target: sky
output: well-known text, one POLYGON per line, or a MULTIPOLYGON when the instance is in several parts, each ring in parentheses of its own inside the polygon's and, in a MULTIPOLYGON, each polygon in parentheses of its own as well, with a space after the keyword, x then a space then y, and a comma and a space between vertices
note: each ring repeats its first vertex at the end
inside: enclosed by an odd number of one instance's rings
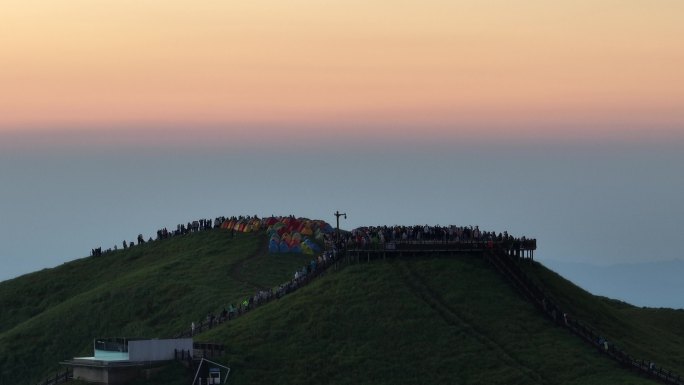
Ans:
MULTIPOLYGON (((410 138, 419 134, 410 128, 421 126, 424 133, 451 137, 480 136, 483 129, 496 136, 584 137, 588 135, 681 136, 680 124, 684 118, 684 83, 681 69, 684 65, 684 4, 678 0, 480 1, 407 0, 403 1, 312 0, 231 2, 227 1, 132 0, 68 1, 6 0, 2 4, 0 44, 1 131, 81 129, 98 131, 107 128, 135 130, 142 126, 216 128, 257 125, 273 136, 326 137, 336 134, 320 128, 331 123, 345 125, 354 137, 369 135, 382 135, 393 132, 410 138)), ((239 132, 235 135, 251 137, 251 133, 239 132)))
POLYGON ((196 218, 238 214, 292 214, 330 220, 335 209, 349 212, 344 227, 372 224, 479 224, 484 228, 538 237, 540 259, 601 265, 663 261, 684 258, 672 245, 682 239, 684 182, 684 37, 684 2, 672 0, 446 1, 216 1, 142 0, 62 1, 6 0, 0 11, 0 280, 86 255, 92 247, 105 246, 196 218))

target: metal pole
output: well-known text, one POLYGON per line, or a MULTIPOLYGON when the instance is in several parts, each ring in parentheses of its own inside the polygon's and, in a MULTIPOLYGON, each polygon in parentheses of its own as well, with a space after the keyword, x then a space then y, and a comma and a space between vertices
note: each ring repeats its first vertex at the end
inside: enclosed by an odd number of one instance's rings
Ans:
POLYGON ((340 213, 339 210, 334 213, 334 214, 336 217, 336 241, 339 242, 340 240, 340 233, 339 222, 340 216, 344 216, 345 220, 346 218, 346 213, 340 213))
POLYGON ((198 366, 198 369, 193 380, 193 381, 192 385, 194 385, 197 380, 198 374, 199 376, 199 371, 202 365, 202 364, 205 360, 206 359, 202 358, 198 366))

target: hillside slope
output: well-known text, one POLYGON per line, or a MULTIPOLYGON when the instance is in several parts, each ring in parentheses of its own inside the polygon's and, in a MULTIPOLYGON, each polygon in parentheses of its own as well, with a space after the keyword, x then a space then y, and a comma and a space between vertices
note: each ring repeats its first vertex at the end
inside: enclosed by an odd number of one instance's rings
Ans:
MULTIPOLYGON (((664 308, 641 308, 616 300, 592 295, 539 263, 521 265, 533 280, 546 289, 548 296, 574 317, 582 320, 598 331, 606 338, 622 348, 638 359, 655 362, 657 366, 662 366, 684 376, 684 310, 676 310, 664 308)), ((673 293, 673 295, 682 295, 682 293, 673 293)))
POLYGON ((429 383, 452 384, 644 384, 652 382, 625 370, 563 329, 542 318, 535 308, 515 293, 482 259, 473 256, 449 259, 399 260, 350 266, 320 279, 298 292, 200 336, 201 340, 225 342, 230 350, 222 360, 231 366, 231 384, 267 383, 404 384, 429 383))
POLYGON ((85 258, 0 283, 0 384, 33 384, 58 367, 58 361, 80 355, 92 355, 92 342, 95 337, 116 336, 170 337, 189 327, 190 322, 202 319, 210 312, 218 311, 229 302, 236 303, 259 288, 274 286, 290 278, 292 272, 309 259, 298 255, 270 255, 265 250, 266 240, 263 233, 238 234, 232 239, 230 232, 218 229, 150 243, 96 257, 85 258))
MULTIPOLYGON (((463 384, 650 384, 654 382, 623 369, 567 331, 548 321, 479 256, 378 261, 330 270, 308 286, 196 337, 201 341, 224 343, 229 350, 220 360, 232 368, 230 383, 295 383, 414 384, 418 383, 463 384)), ((101 336, 169 337, 229 303, 234 303, 262 287, 274 287, 291 278, 291 273, 310 259, 302 255, 267 254, 265 233, 237 234, 234 239, 227 231, 213 230, 155 242, 94 258, 86 258, 0 283, 0 385, 34 384, 57 367, 60 360, 91 353, 92 339, 101 336)), ((647 357, 665 366, 683 373, 680 329, 684 326, 684 312, 659 309, 642 309, 588 294, 537 263, 524 268, 551 292, 551 296, 578 317, 604 331, 634 355, 647 357)), ((173 364, 171 371, 145 383, 173 385, 187 384, 181 368, 173 364)))

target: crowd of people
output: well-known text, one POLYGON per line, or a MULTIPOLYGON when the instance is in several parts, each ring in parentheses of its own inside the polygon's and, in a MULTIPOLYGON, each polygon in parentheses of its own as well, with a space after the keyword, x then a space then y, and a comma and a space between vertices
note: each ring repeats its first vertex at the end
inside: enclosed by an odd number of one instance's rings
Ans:
POLYGON ((326 251, 314 258, 306 265, 296 270, 293 274, 293 278, 274 289, 261 289, 237 304, 231 303, 224 307, 222 311, 217 314, 211 311, 205 319, 197 324, 193 322, 189 325, 191 329, 176 336, 179 337, 189 337, 220 324, 231 320, 275 299, 279 299, 288 294, 293 292, 309 283, 312 279, 323 273, 327 268, 333 264, 336 259, 336 251, 326 251))
MULTIPOLYGON (((227 220, 233 219, 235 220, 247 218, 248 217, 241 216, 237 217, 235 216, 228 218, 224 216, 221 216, 214 219, 200 219, 177 225, 175 230, 169 230, 165 227, 156 231, 156 238, 154 239, 150 237, 147 242, 142 234, 138 234, 137 239, 129 241, 123 240, 121 245, 123 250, 131 248, 137 245, 140 245, 157 240, 161 240, 197 232, 209 230, 216 228, 220 228, 223 223, 227 220)), ((104 250, 100 247, 91 249, 91 256, 98 257, 111 252, 119 250, 118 244, 112 247, 104 250)))
POLYGON ((338 254, 334 251, 327 251, 323 253, 316 258, 312 259, 309 264, 299 269, 293 274, 293 278, 288 282, 281 284, 276 291, 276 298, 280 298, 285 295, 294 291, 310 282, 310 280, 317 276, 328 267, 337 259, 335 254, 338 254))
POLYGON ((226 221, 226 217, 221 216, 214 219, 201 219, 190 222, 186 224, 178 224, 175 230, 170 231, 165 227, 156 231, 157 240, 166 239, 174 236, 178 236, 201 231, 210 230, 216 228, 220 228, 221 224, 226 221))
POLYGON ((443 226, 417 225, 413 226, 382 226, 360 227, 342 236, 341 243, 348 248, 363 248, 370 245, 384 244, 389 242, 396 243, 449 243, 472 242, 504 242, 518 240, 526 241, 525 237, 515 238, 506 232, 481 231, 479 226, 457 226, 453 225, 443 226))

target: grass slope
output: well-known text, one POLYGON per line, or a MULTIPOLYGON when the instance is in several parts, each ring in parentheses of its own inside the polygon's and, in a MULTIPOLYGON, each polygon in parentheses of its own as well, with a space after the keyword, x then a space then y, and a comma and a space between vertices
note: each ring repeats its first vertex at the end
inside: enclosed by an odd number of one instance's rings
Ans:
MULTIPOLYGON (((684 310, 677 310, 662 308, 641 308, 619 301, 592 295, 538 263, 523 265, 527 273, 535 280, 548 290, 549 294, 565 311, 590 325, 594 329, 600 332, 609 340, 621 347, 635 358, 653 361, 657 364, 684 376, 684 310)), ((674 296, 682 293, 673 293, 674 296)))
POLYGON ((295 255, 270 255, 265 251, 266 240, 263 234, 239 234, 233 239, 227 231, 213 230, 146 244, 100 257, 82 259, 0 283, 0 385, 33 384, 58 367, 58 361, 80 355, 92 355, 92 339, 103 336, 121 336, 168 337, 188 328, 191 321, 198 321, 211 311, 219 311, 227 302, 235 302, 255 291, 258 286, 274 286, 290 278, 291 272, 305 263, 307 258, 295 255))
MULTIPOLYGON (((230 383, 303 383, 405 384, 428 383, 453 384, 648 384, 653 382, 624 370, 562 328, 547 321, 478 256, 446 259, 396 260, 349 266, 330 272, 303 289, 199 336, 199 340, 226 344, 229 352, 220 360, 232 368, 230 383)), ((290 278, 292 271, 306 262, 307 256, 267 254, 264 234, 230 234, 217 230, 152 243, 97 258, 86 258, 0 283, 0 385, 34 384, 57 367, 57 361, 79 355, 91 354, 92 339, 99 336, 128 336, 169 337, 229 302, 235 302, 261 287, 272 287, 290 278)), ((525 268, 547 288, 559 303, 607 334, 635 355, 648 357, 667 367, 682 371, 682 338, 678 333, 684 325, 684 312, 659 309, 642 309, 588 294, 536 263, 525 268)), ((156 377, 133 384, 187 384, 187 375, 180 365, 174 363, 156 377)))
POLYGON ((230 383, 235 384, 271 383, 276 384, 413 384, 428 383, 451 384, 648 384, 652 382, 624 370, 561 328, 555 326, 539 315, 538 311, 520 297, 479 257, 451 259, 400 260, 350 266, 325 276, 294 294, 202 335, 200 339, 225 342, 230 350, 221 360, 232 367, 230 383))

